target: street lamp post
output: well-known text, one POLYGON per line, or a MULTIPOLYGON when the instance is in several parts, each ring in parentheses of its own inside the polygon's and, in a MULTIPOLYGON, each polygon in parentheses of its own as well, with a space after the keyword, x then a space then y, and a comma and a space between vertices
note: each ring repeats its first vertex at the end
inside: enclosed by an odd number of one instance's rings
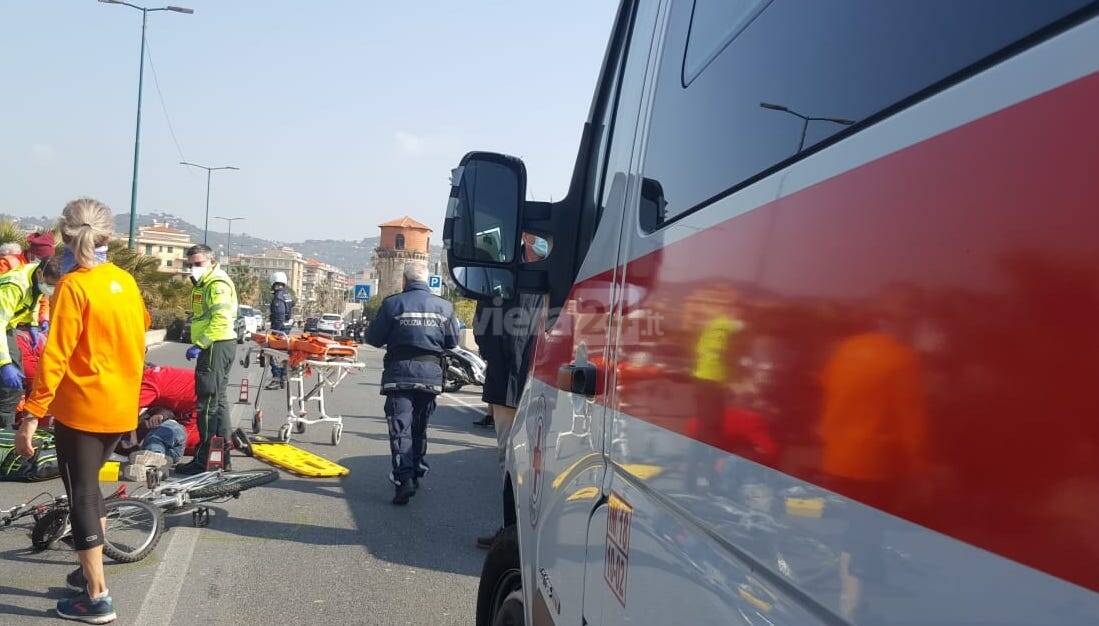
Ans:
POLYGON ((139 155, 143 82, 143 71, 145 51, 147 16, 148 12, 169 11, 186 14, 194 14, 193 10, 188 8, 171 6, 156 8, 146 8, 118 0, 98 0, 102 3, 123 5, 138 10, 142 11, 142 30, 139 67, 139 79, 133 166, 128 245, 129 249, 135 249, 136 222, 136 211, 138 180, 139 155))
POLYGON ((213 171, 226 170, 240 171, 238 167, 232 166, 227 166, 211 167, 183 161, 181 161, 180 165, 195 167, 206 170, 207 174, 206 189, 206 196, 205 217, 203 245, 208 244, 209 211, 210 191, 211 174, 213 171))
POLYGON ((228 268, 231 257, 231 235, 232 223, 235 221, 247 219, 243 217, 227 217, 215 216, 215 219, 218 219, 226 221, 228 226, 227 245, 225 263, 225 267, 228 268))
POLYGON ((803 121, 801 133, 798 148, 795 154, 799 154, 803 150, 809 121, 824 121, 839 124, 845 126, 854 125, 855 121, 843 118, 825 117, 807 116, 794 111, 783 105, 763 102, 760 102, 760 107, 766 109, 784 112, 799 118, 803 121))

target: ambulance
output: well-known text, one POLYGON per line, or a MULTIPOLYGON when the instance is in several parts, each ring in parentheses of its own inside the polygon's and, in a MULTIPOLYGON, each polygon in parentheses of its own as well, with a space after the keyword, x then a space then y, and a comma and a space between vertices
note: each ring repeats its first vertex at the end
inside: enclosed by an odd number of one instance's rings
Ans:
POLYGON ((1099 5, 1078 0, 855 1, 757 0, 625 0, 618 9, 566 198, 554 203, 527 201, 526 170, 520 159, 490 152, 469 152, 455 169, 443 233, 451 277, 467 295, 511 308, 503 329, 513 339, 523 380, 501 485, 503 527, 485 560, 477 600, 477 625, 747 624, 1099 625, 1099 5))

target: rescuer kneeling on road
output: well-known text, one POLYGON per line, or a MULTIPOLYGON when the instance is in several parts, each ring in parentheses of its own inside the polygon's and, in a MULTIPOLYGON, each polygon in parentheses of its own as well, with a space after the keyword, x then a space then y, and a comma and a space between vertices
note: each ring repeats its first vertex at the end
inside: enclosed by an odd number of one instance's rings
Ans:
MULTIPOLYGON (((200 244, 187 249, 187 254, 193 288, 192 293, 193 316, 191 333, 193 345, 185 352, 188 360, 197 359, 195 374, 200 442, 190 463, 176 468, 177 474, 192 475, 205 471, 213 437, 221 437, 223 444, 229 442, 230 415, 227 395, 228 380, 236 350, 236 333, 234 327, 238 306, 236 288, 228 274, 214 261, 211 248, 200 244)), ((229 457, 223 456, 225 469, 229 469, 229 457)))
POLYGON ((404 292, 385 298, 367 333, 367 343, 376 347, 386 347, 381 393, 386 396, 385 410, 389 428, 392 462, 391 482, 395 485, 394 504, 403 505, 415 494, 419 480, 429 469, 424 459, 426 452, 426 428, 430 417, 435 408, 435 396, 442 391, 443 380, 442 355, 445 350, 456 346, 458 329, 452 303, 431 293, 427 284, 428 274, 426 268, 415 264, 407 264, 404 273, 404 292))

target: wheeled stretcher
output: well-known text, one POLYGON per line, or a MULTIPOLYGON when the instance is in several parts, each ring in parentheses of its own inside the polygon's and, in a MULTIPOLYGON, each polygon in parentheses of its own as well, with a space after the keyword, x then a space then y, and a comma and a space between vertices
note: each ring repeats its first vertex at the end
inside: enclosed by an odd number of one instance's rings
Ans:
POLYGON ((255 399, 252 432, 257 435, 262 427, 263 412, 259 407, 270 363, 286 369, 287 422, 278 429, 277 437, 279 441, 288 442, 292 434, 304 434, 306 426, 322 423, 332 423, 331 444, 337 446, 342 436, 343 424, 342 415, 332 416, 326 412, 325 390, 333 390, 351 374, 365 367, 358 359, 358 348, 354 344, 311 335, 291 335, 274 332, 269 334, 255 333, 251 337, 256 346, 250 348, 242 364, 250 366, 253 352, 256 352, 262 372, 255 399), (317 403, 317 417, 309 418, 309 403, 317 403), (311 386, 307 385, 307 379, 314 378, 311 386))

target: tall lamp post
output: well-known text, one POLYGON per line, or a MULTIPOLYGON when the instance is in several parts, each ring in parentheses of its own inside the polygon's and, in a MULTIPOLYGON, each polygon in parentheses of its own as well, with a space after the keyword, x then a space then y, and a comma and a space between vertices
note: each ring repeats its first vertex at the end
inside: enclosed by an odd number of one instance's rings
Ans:
POLYGON ((215 216, 215 219, 218 219, 226 221, 228 226, 227 247, 225 265, 228 269, 231 256, 231 235, 232 223, 235 221, 247 219, 243 217, 225 217, 215 216))
POLYGON ((784 112, 799 118, 803 120, 802 129, 798 147, 796 154, 799 154, 803 150, 809 121, 824 121, 846 126, 855 125, 855 121, 843 118, 825 117, 807 116, 794 111, 783 105, 761 102, 760 107, 766 109, 784 112))
POLYGON ((98 0, 102 3, 122 5, 142 11, 142 31, 139 66, 139 78, 133 166, 128 245, 129 249, 135 249, 136 215, 140 137, 141 123, 141 111, 143 84, 143 71, 145 51, 147 15, 149 12, 168 11, 186 14, 194 14, 193 10, 188 8, 172 6, 153 8, 142 7, 119 0, 98 0))
POLYGON ((232 166, 227 166, 211 167, 183 161, 179 162, 182 165, 194 167, 206 170, 207 174, 206 189, 206 196, 205 217, 203 245, 208 244, 209 212, 210 190, 211 175, 212 171, 229 170, 239 171, 239 168, 232 166))

